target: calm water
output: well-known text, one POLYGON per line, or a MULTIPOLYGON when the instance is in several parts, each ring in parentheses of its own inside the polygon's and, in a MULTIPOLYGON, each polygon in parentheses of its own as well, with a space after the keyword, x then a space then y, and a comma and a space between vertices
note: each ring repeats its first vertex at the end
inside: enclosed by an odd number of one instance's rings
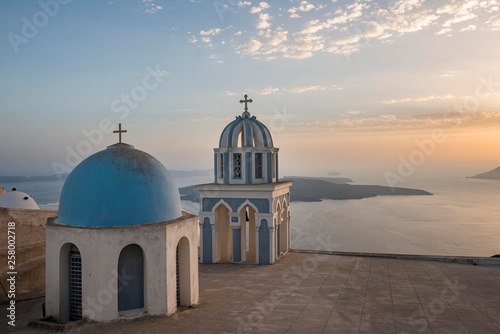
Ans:
MULTIPOLYGON (((432 192, 434 196, 380 197, 358 200, 336 201, 331 200, 315 203, 293 202, 292 207, 292 248, 388 253, 398 253, 440 255, 489 256, 500 253, 500 181, 475 180, 459 178, 439 179, 432 180, 409 181, 403 186, 423 189, 432 192)), ((42 208, 57 209, 63 183, 58 181, 40 182, 6 183, 1 185, 8 190, 14 187, 31 195, 42 208)), ((179 186, 209 182, 208 178, 183 178, 177 180, 179 186)), ((183 208, 194 213, 198 213, 198 203, 182 201, 183 208)))
POLYGON ((0 186, 4 187, 6 191, 11 191, 12 188, 16 188, 18 190, 26 193, 32 196, 39 206, 43 209, 58 209, 60 195, 63 185, 64 181, 39 181, 37 182, 23 182, 5 183, 1 183, 0 186))
POLYGON ((433 196, 379 197, 360 200, 338 201, 331 200, 315 203, 293 203, 292 208, 293 233, 292 234, 293 248, 386 253, 398 253, 438 255, 490 256, 500 253, 500 181, 461 179, 440 179, 434 181, 407 183, 403 186, 424 189, 433 193, 433 196))

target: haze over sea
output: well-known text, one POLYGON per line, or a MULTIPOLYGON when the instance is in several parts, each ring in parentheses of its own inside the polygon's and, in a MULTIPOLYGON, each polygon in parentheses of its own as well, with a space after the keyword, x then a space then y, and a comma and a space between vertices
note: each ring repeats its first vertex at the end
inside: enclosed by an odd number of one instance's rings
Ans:
MULTIPOLYGON (((396 186, 422 189, 431 192, 434 196, 391 196, 370 198, 359 200, 326 201, 309 203, 292 202, 292 248, 331 250, 337 251, 460 256, 491 256, 500 253, 500 206, 497 202, 500 198, 500 181, 467 179, 466 177, 444 173, 407 178, 404 183, 396 186)), ((41 208, 57 209, 60 192, 64 183, 57 181, 43 181, 39 182, 1 183, 7 191, 14 187, 30 194, 39 204, 41 208)), ((365 173, 352 177, 356 184, 384 184, 379 174, 370 176, 365 173)), ((210 182, 210 177, 176 178, 179 187, 210 182)), ((194 213, 198 213, 198 203, 182 201, 184 209, 194 213)))

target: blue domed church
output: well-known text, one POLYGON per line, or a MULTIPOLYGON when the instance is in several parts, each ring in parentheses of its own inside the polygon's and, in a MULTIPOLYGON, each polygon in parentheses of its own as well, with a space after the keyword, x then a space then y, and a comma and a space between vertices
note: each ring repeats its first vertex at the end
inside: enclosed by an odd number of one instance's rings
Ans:
POLYGON ((241 263, 272 264, 290 249, 290 190, 291 182, 280 182, 278 176, 278 148, 274 147, 271 133, 267 127, 248 112, 248 103, 254 102, 245 95, 245 99, 239 102, 245 104, 244 112, 223 129, 219 142, 219 147, 214 149, 214 183, 197 186, 200 196, 200 262, 205 263, 241 263))
POLYGON ((198 303, 198 217, 181 210, 179 191, 174 179, 160 162, 150 155, 122 142, 120 133, 120 142, 83 160, 69 175, 62 190, 58 217, 49 220, 46 229, 46 271, 52 279, 46 281, 46 313, 62 323, 85 318, 98 321, 112 320, 125 316, 148 314, 152 315, 173 314, 180 305, 190 306, 198 303))

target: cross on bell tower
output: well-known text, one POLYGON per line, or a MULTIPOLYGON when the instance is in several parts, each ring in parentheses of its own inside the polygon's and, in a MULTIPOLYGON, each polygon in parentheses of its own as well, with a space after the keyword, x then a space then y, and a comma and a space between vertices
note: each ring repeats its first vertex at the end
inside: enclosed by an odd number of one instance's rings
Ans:
POLYGON ((248 116, 250 115, 248 111, 248 103, 252 103, 253 101, 252 99, 248 99, 248 95, 246 94, 245 93, 244 97, 246 99, 238 101, 241 103, 245 103, 244 113, 243 114, 244 116, 248 116))
POLYGON ((118 130, 114 130, 113 133, 118 133, 119 135, 119 143, 122 143, 122 133, 126 133, 128 131, 126 130, 122 130, 121 125, 121 123, 119 123, 119 127, 118 130))

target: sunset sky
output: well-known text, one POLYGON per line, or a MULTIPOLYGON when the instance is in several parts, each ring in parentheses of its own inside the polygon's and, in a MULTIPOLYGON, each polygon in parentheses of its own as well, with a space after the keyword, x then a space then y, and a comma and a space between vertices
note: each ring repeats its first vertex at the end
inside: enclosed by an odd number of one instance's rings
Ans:
POLYGON ((268 126, 280 151, 281 175, 339 172, 348 176, 350 168, 359 170, 380 164, 380 170, 396 170, 402 159, 421 159, 419 167, 470 163, 493 168, 500 164, 500 2, 495 0, 300 1, 178 1, 144 0, 109 1, 57 0, 26 1, 6 0, 0 2, 0 28, 3 36, 0 46, 0 175, 46 175, 56 173, 55 166, 70 168, 69 152, 77 152, 81 159, 116 142, 118 137, 108 131, 121 122, 128 133, 124 134, 124 141, 157 157, 168 169, 212 169, 213 150, 225 125, 244 111, 239 101, 246 92, 253 101, 248 110, 268 126))

